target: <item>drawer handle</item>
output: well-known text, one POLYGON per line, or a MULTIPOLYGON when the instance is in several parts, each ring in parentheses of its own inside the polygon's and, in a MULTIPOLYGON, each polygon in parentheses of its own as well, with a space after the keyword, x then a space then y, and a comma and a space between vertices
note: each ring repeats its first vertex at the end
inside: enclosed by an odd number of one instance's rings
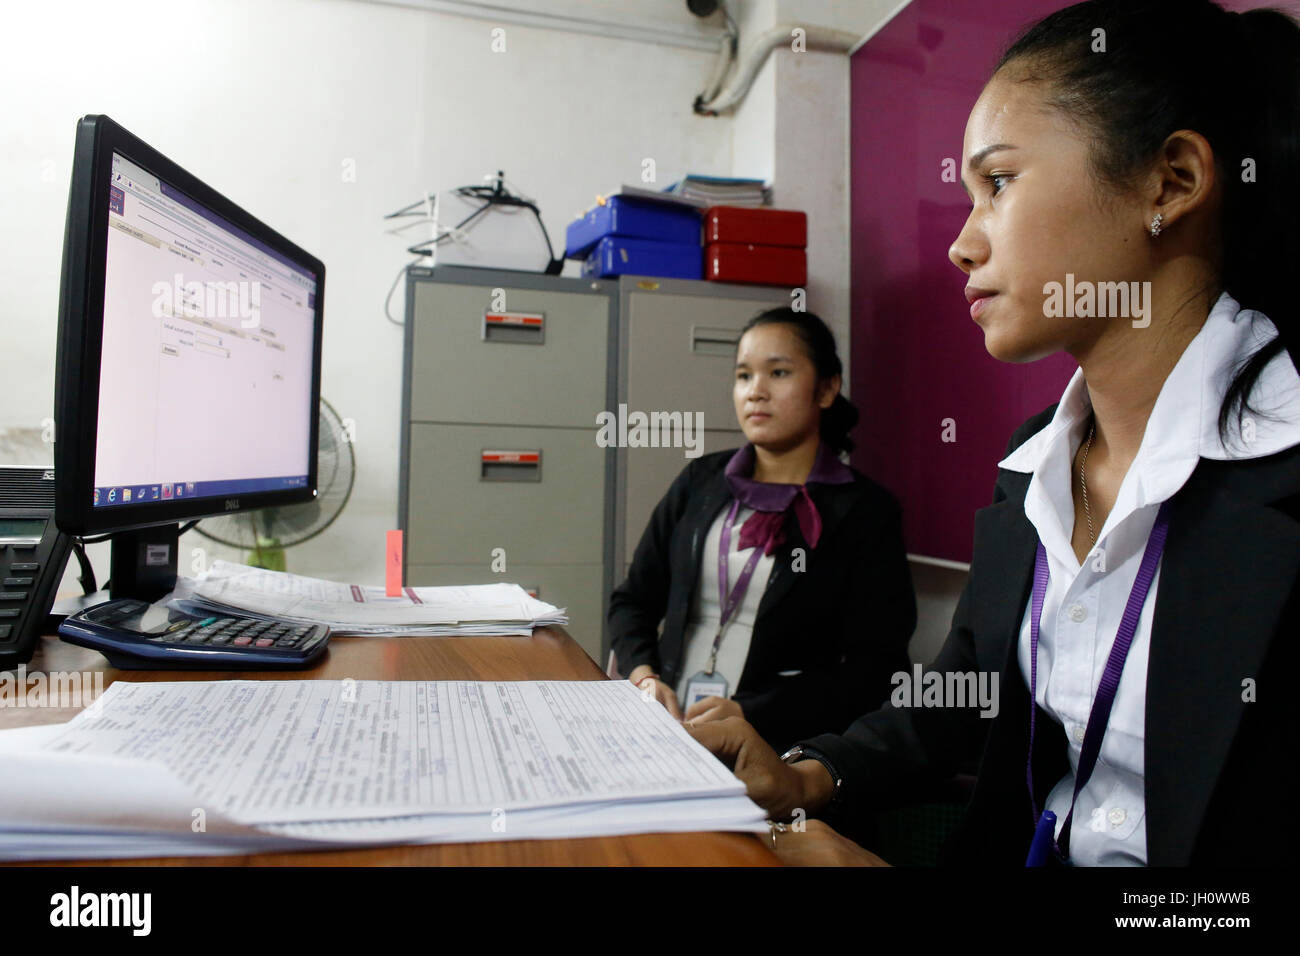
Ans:
POLYGON ((518 482, 538 482, 542 481, 541 470, 541 449, 533 450, 482 450, 480 480, 485 481, 518 482))
POLYGON ((489 343, 544 344, 545 313, 505 312, 488 311, 484 312, 482 331, 482 340, 489 343))
POLYGON ((730 356, 734 354, 739 342, 740 334, 739 330, 704 326, 691 326, 691 351, 696 354, 730 356))

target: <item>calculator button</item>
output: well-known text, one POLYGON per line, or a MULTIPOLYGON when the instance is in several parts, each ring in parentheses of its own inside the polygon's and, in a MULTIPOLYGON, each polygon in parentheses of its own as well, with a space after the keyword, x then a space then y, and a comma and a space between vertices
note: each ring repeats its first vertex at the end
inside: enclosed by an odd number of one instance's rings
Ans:
POLYGON ((211 635, 207 631, 199 630, 190 635, 187 642, 191 644, 200 644, 207 643, 211 635))
POLYGON ((20 613, 20 609, 14 608, 8 609, 0 609, 0 618, 14 618, 18 617, 20 613))
POLYGON ((15 572, 30 571, 35 571, 39 569, 39 563, 14 563, 10 565, 10 570, 15 572))
POLYGON ((246 646, 250 644, 253 639, 247 635, 241 635, 235 638, 230 642, 235 646, 246 646))
POLYGON ((34 580, 32 577, 8 577, 3 580, 4 586, 29 586, 33 584, 34 580))
POLYGON ((230 642, 231 638, 229 634, 218 634, 213 636, 208 643, 214 646, 223 646, 230 642))
POLYGON ((182 620, 174 623, 167 628, 167 633, 174 633, 186 628, 187 622, 182 620))
POLYGON ((5 639, 9 638, 12 630, 12 625, 4 624, 6 625, 0 625, 0 639, 5 639))
POLYGON ((255 646, 260 647, 268 647, 274 645, 274 640, 269 637, 263 637, 256 640, 255 646))
POLYGON ((0 601, 8 601, 25 600, 28 596, 28 592, 24 591, 0 591, 0 601))

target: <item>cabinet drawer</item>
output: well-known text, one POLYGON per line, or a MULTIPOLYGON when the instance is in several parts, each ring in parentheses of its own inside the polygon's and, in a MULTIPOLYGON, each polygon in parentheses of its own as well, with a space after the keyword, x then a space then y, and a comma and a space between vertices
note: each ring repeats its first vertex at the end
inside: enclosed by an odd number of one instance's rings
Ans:
POLYGON ((495 548, 505 548, 508 564, 599 564, 603 559, 606 458, 608 450, 597 446, 595 425, 585 429, 413 424, 410 428, 406 549, 408 564, 448 563, 488 565, 495 548))
POLYGON ((493 287, 426 281, 415 283, 409 392, 412 421, 460 422, 594 427, 597 413, 606 407, 610 298, 605 295, 503 288, 503 301, 494 301, 493 287), (517 315, 500 320, 498 309, 517 315))
POLYGON ((732 400, 735 352, 740 330, 755 314, 786 303, 789 295, 782 293, 770 299, 737 299, 636 290, 625 296, 629 311, 626 398, 629 410, 703 412, 705 429, 733 429, 738 427, 732 400))

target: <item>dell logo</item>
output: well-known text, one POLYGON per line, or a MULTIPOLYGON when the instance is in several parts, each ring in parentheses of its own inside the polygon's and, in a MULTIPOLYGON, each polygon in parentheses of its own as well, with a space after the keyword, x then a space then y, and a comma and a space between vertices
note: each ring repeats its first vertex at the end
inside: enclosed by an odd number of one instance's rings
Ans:
POLYGON ((229 511, 238 510, 239 506, 239 500, 237 499, 227 499, 225 502, 225 510, 229 511))

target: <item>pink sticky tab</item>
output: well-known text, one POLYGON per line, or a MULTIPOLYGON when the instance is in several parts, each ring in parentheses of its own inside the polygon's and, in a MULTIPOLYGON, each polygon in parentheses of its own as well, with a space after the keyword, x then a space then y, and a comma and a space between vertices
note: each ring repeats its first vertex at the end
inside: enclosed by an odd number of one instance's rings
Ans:
POLYGON ((386 585, 385 594, 389 597, 396 597, 401 596, 403 591, 402 580, 402 562, 403 532, 399 530, 388 530, 387 535, 386 562, 386 585))

